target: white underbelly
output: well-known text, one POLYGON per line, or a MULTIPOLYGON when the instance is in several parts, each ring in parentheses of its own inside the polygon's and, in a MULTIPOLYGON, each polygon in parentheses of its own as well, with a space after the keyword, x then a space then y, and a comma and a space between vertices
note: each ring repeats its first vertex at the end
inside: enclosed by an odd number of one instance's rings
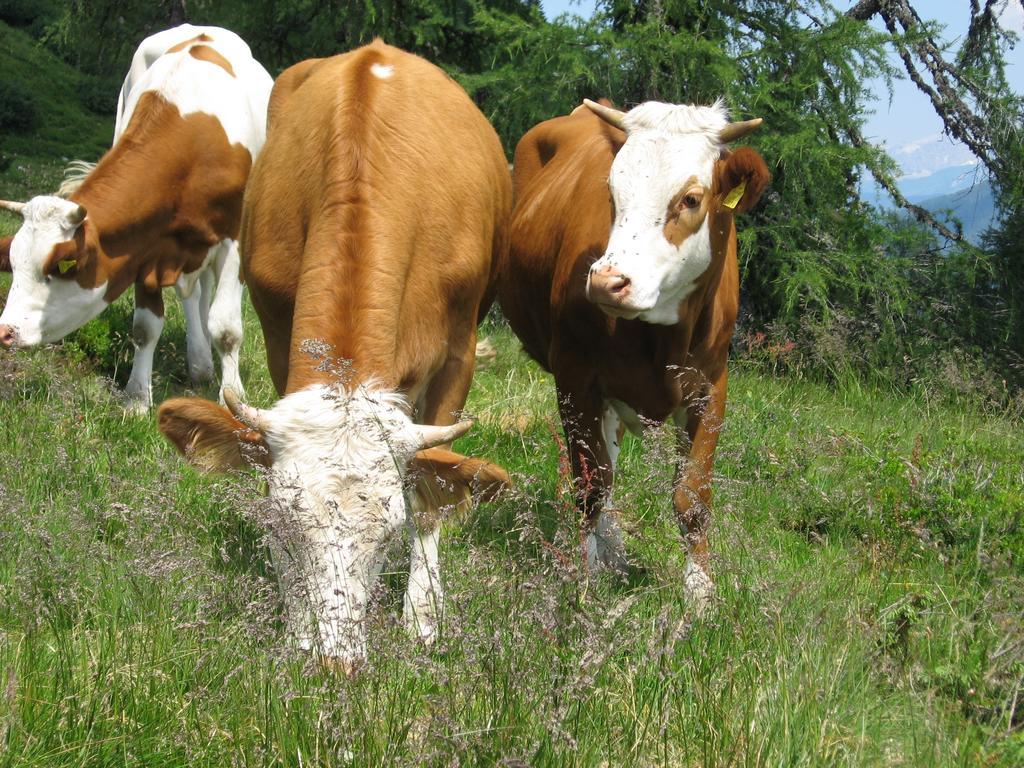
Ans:
POLYGON ((642 420, 636 411, 620 400, 612 399, 606 400, 606 405, 611 407, 628 430, 635 435, 640 436, 643 434, 644 425, 642 420))
POLYGON ((202 265, 197 269, 191 272, 181 272, 175 285, 182 298, 190 298, 194 292, 197 285, 202 275, 208 268, 219 248, 224 240, 210 248, 204 258, 202 265))

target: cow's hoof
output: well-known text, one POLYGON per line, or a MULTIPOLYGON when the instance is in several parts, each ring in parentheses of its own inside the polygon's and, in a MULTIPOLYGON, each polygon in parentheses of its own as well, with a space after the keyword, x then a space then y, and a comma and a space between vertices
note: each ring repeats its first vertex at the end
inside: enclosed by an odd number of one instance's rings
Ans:
POLYGON ((477 342, 475 350, 475 361, 477 367, 485 367, 494 363, 497 357, 497 350, 493 343, 487 337, 477 342))
POLYGON ((202 367, 191 368, 189 372, 190 380, 193 385, 204 385, 212 382, 215 378, 215 371, 211 364, 210 368, 202 367))
POLYGON ((684 575, 684 587, 686 599, 691 609, 697 617, 706 616, 712 607, 715 590, 714 584, 705 570, 691 559, 688 558, 684 575))
POLYGON ((594 530, 588 536, 586 542, 586 552, 588 568, 592 570, 601 566, 623 574, 628 571, 628 562, 626 557, 621 528, 613 511, 605 510, 600 515, 594 530))
POLYGON ((321 666, 324 671, 330 674, 352 678, 357 674, 362 666, 362 660, 347 659, 342 657, 326 656, 320 656, 320 662, 321 666))
POLYGON ((407 624, 407 631, 412 638, 420 643, 427 649, 431 648, 435 645, 438 635, 437 626, 431 622, 425 625, 421 623, 407 624))
POLYGON ((415 608, 407 593, 403 615, 406 630, 410 638, 417 640, 428 648, 434 644, 438 636, 438 608, 432 600, 424 599, 417 601, 415 608))
POLYGON ((147 416, 152 406, 152 401, 150 397, 145 394, 126 392, 123 397, 123 406, 126 414, 136 416, 147 416))
POLYGON ((437 623, 434 619, 412 618, 407 616, 405 622, 408 635, 419 642, 427 648, 432 647, 436 642, 438 635, 438 628, 437 623))
POLYGON ((245 390, 240 381, 233 383, 234 384, 223 383, 219 391, 218 400, 219 404, 223 406, 226 405, 224 397, 225 390, 230 389, 236 394, 239 401, 244 402, 246 395, 245 390))

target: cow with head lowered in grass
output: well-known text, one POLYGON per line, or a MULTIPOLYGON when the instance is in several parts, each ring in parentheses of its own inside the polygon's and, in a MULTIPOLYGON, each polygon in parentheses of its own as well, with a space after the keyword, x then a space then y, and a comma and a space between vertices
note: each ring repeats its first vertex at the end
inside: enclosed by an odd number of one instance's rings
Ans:
POLYGON ((301 647, 320 652, 327 663, 351 671, 367 653, 363 617, 391 538, 404 528, 413 541, 404 613, 409 629, 429 642, 436 635, 441 598, 437 542, 443 507, 461 502, 471 486, 493 491, 508 481, 502 468, 454 453, 445 446, 469 428, 469 421, 454 422, 465 401, 473 373, 477 320, 486 309, 495 263, 506 247, 512 183, 497 135, 463 90, 436 66, 378 41, 344 55, 298 63, 278 77, 271 99, 267 143, 254 168, 246 194, 242 236, 243 272, 265 336, 270 373, 280 398, 271 408, 257 410, 227 392, 227 409, 199 398, 167 400, 159 410, 159 427, 193 464, 213 470, 240 466, 252 454, 268 468, 269 494, 281 527, 272 532, 291 632, 301 647))
POLYGON ((499 299, 503 312, 529 354, 554 375, 579 505, 588 529, 587 559, 623 566, 621 535, 613 518, 612 481, 624 428, 639 434, 645 424, 673 420, 677 431, 678 461, 673 505, 689 554, 684 580, 687 591, 701 606, 711 591, 707 535, 713 458, 726 403, 727 354, 739 306, 735 216, 755 206, 770 177, 762 158, 749 147, 730 152, 726 145, 757 127, 761 120, 730 123, 722 104, 704 107, 647 102, 626 113, 588 101, 571 115, 548 120, 528 131, 517 147, 514 165, 515 204, 508 257, 499 270, 499 299))
POLYGON ((267 102, 273 81, 236 34, 220 28, 185 25, 151 36, 141 44, 122 89, 113 148, 73 186, 68 197, 38 196, 25 203, 0 202, 1 206, 24 217, 16 236, 0 241, 14 276, 0 320, 0 345, 30 346, 56 341, 91 320, 129 288, 134 288, 136 306, 133 325, 136 353, 126 391, 131 408, 145 411, 150 405, 153 354, 164 323, 163 288, 175 286, 182 299, 187 327, 188 366, 193 380, 213 377, 212 343, 221 352, 223 384, 239 391, 238 357, 242 334, 238 240, 244 187, 252 163, 264 141, 267 102))

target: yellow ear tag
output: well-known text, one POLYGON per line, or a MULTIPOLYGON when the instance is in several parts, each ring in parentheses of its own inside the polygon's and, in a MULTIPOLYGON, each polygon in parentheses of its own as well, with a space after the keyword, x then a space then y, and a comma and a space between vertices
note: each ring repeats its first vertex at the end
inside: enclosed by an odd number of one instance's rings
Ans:
POLYGON ((723 200, 722 205, 730 209, 734 209, 744 194, 746 185, 746 180, 744 179, 735 187, 729 192, 723 200))
POLYGON ((61 274, 66 274, 71 268, 75 266, 77 260, 62 260, 58 262, 58 269, 61 274))

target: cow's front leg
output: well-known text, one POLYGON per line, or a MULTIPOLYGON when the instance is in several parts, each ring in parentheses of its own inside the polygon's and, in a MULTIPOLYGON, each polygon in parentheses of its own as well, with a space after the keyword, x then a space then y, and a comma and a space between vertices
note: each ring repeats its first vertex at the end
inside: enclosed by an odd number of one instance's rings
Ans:
POLYGON ((179 284, 175 287, 181 302, 186 325, 186 340, 187 362, 190 381, 194 384, 201 384, 212 380, 214 376, 214 367, 211 348, 203 319, 204 311, 203 305, 209 300, 206 294, 206 284, 197 280, 191 291, 186 292, 179 284))
MULTIPOLYGON (((586 536, 584 548, 588 568, 594 568, 599 563, 621 570, 625 565, 620 532, 616 523, 606 510, 609 503, 614 471, 614 461, 604 432, 617 433, 619 428, 617 416, 611 414, 598 394, 576 394, 559 389, 559 409, 566 437, 566 445, 574 486, 574 493, 586 536)), ((616 457, 618 450, 617 438, 612 444, 616 457)))
MULTIPOLYGON (((443 594, 438 551, 442 518, 460 502, 460 492, 437 477, 421 476, 409 491, 409 512, 406 523, 411 545, 409 578, 404 603, 404 618, 408 632, 429 645, 436 641, 443 604, 443 594)), ((417 420, 427 424, 451 424, 463 406, 472 380, 475 364, 476 330, 473 323, 463 323, 461 332, 454 332, 449 341, 449 356, 441 370, 434 375, 418 409, 417 420)))
POLYGON ((237 241, 225 240, 219 246, 211 268, 215 271, 217 286, 209 311, 208 330, 221 359, 222 373, 221 377, 220 400, 223 404, 223 393, 226 388, 232 389, 242 397, 245 393, 240 376, 239 359, 243 335, 242 305, 243 287, 240 274, 240 259, 237 241))
POLYGON ((609 477, 606 494, 595 522, 588 534, 586 545, 588 563, 599 562, 618 571, 625 572, 627 565, 621 527, 617 518, 617 508, 613 498, 614 476, 617 466, 617 461, 625 431, 623 422, 612 406, 606 402, 602 416, 601 431, 603 442, 608 458, 609 477))
POLYGON ((133 317, 133 328, 132 335, 135 351, 131 373, 125 389, 126 407, 130 412, 146 414, 152 404, 151 386, 154 354, 164 323, 164 307, 161 289, 149 290, 140 284, 135 285, 135 300, 136 306, 133 317))
POLYGON ((443 590, 440 576, 439 555, 439 537, 441 525, 439 510, 430 509, 426 500, 421 498, 419 493, 415 491, 410 495, 413 508, 413 518, 407 524, 411 545, 409 578, 404 603, 404 619, 409 633, 429 645, 436 639, 443 603, 443 590))
POLYGON ((708 544, 714 455, 725 412, 727 373, 725 369, 708 387, 703 388, 703 396, 696 392, 688 404, 675 413, 678 460, 673 499, 674 511, 687 548, 687 561, 684 576, 684 586, 688 597, 697 612, 701 612, 707 607, 714 593, 708 544))

